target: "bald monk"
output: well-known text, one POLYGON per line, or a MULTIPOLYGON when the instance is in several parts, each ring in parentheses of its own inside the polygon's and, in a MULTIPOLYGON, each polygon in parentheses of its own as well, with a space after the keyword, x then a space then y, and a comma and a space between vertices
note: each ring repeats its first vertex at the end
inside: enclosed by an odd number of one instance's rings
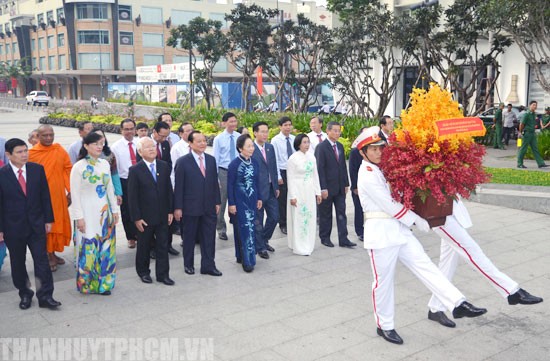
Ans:
POLYGON ((60 144, 54 142, 54 129, 49 125, 41 125, 38 129, 38 137, 39 143, 29 149, 29 161, 40 164, 44 167, 49 188, 54 216, 51 232, 47 234, 47 241, 46 243, 48 255, 49 265, 52 272, 57 271, 57 265, 61 265, 66 262, 54 252, 63 252, 65 246, 70 245, 71 235, 71 227, 68 209, 70 202, 70 174, 72 165, 68 154, 60 144))

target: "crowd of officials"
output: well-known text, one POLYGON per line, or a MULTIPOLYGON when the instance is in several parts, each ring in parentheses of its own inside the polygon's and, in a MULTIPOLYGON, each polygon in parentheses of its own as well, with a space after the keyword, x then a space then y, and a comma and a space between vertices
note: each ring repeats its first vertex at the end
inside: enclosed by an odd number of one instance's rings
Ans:
POLYGON ((443 226, 431 228, 423 218, 391 199, 389 187, 379 166, 383 149, 391 140, 393 121, 388 115, 381 119, 378 127, 363 128, 353 145, 348 168, 344 148, 339 141, 341 125, 330 121, 323 132, 323 120, 315 115, 310 121, 311 133, 294 135, 291 118, 285 116, 279 119, 280 132, 269 142, 269 124, 257 121, 252 127, 253 137, 240 127, 236 115, 228 111, 220 120, 224 130, 213 140, 213 155, 207 154, 207 137, 184 122, 175 134, 171 132, 172 118, 168 113, 161 114, 149 133, 148 126, 125 118, 120 125, 122 137, 110 146, 102 130, 92 128, 91 122, 79 125, 79 138, 66 150, 54 141, 54 128, 43 124, 29 135, 30 149, 22 139, 12 138, 3 144, 5 166, 0 169, 0 243, 5 241, 9 250, 13 283, 19 291, 21 309, 29 309, 34 295, 25 265, 26 249, 30 250, 34 263, 36 294, 40 307, 55 309, 62 304, 53 298, 53 272, 66 261, 57 254, 73 241, 76 251, 76 289, 83 294, 110 295, 116 283, 116 225, 121 219, 129 248, 136 248, 135 267, 138 276, 143 283, 152 283, 150 261, 155 258, 155 280, 168 286, 176 284, 170 276, 169 256, 180 254, 172 245, 174 235, 180 235, 185 274, 195 275, 195 246, 200 248, 200 274, 222 276, 215 263, 216 238, 227 242, 228 219, 232 227, 236 261, 247 274, 255 269, 257 256, 267 261, 275 250, 270 242, 277 225, 287 237, 288 246, 296 255, 312 255, 318 233, 322 246, 335 247, 331 239, 334 207, 336 218, 338 247, 353 249, 357 245, 347 237, 346 197, 350 187, 355 209, 354 224, 357 237, 369 252, 374 278, 372 296, 377 333, 389 342, 403 343, 394 326, 393 281, 397 259, 406 265, 433 293, 427 318, 447 327, 456 326, 444 313, 448 309, 455 318, 480 316, 488 310, 474 306, 450 283, 460 257, 466 260, 512 304, 533 304, 542 302, 542 298, 531 295, 493 265, 466 230, 472 223, 460 198, 455 201, 453 213, 443 226), (412 225, 425 232, 432 230, 443 239, 439 268, 431 262, 411 230, 412 225))

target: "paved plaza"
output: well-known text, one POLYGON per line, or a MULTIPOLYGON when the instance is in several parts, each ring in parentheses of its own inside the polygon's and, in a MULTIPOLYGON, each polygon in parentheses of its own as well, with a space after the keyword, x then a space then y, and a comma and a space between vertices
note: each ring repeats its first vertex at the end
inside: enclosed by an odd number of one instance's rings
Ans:
MULTIPOLYGON (((213 339, 214 360, 298 360, 495 360, 549 360, 550 349, 550 215, 472 202, 465 202, 475 223, 470 232, 493 262, 528 291, 546 299, 543 303, 531 306, 509 306, 488 282, 466 265, 459 266, 454 283, 474 305, 487 308, 489 313, 478 318, 456 320, 457 328, 449 329, 427 319, 427 304, 431 293, 402 265, 398 266, 396 282, 396 329, 406 342, 401 346, 390 344, 377 335, 372 309, 371 294, 372 274, 367 253, 355 236, 353 229, 353 202, 347 199, 348 228, 351 240, 358 243, 357 249, 326 248, 318 240, 312 256, 295 256, 288 248, 286 238, 277 229, 270 244, 276 249, 269 260, 258 259, 254 272, 248 275, 235 263, 232 231, 228 241, 217 240, 216 264, 224 276, 214 277, 197 274, 191 276, 184 274, 182 256, 170 256, 170 276, 177 283, 170 288, 159 283, 142 284, 134 269, 135 249, 127 249, 122 224, 117 227, 117 281, 112 296, 81 295, 75 289, 74 247, 70 246, 61 255, 67 262, 54 273, 55 287, 54 298, 64 303, 58 311, 39 309, 35 298, 29 311, 18 309, 19 298, 11 280, 8 258, 0 275, 0 337, 74 337, 201 338, 213 339)), ((28 132, 37 127, 39 113, 19 110, 0 114, 0 135, 6 138, 17 136, 25 139, 28 132)), ((430 256, 436 263, 439 253, 439 240, 434 233, 416 233, 430 256)), ((66 146, 76 139, 78 130, 55 127, 56 141, 66 146)), ((487 158, 497 166, 514 167, 515 160, 498 159, 491 150, 487 158)), ((173 246, 179 250, 179 237, 175 236, 173 246)), ((32 271, 32 261, 29 254, 26 265, 32 271)), ((110 141, 118 139, 120 135, 107 135, 110 141)), ((527 161, 526 165, 532 169, 535 161, 527 161)), ((333 225, 333 242, 336 238, 336 225, 333 225)), ((198 267, 199 255, 195 260, 198 267)))

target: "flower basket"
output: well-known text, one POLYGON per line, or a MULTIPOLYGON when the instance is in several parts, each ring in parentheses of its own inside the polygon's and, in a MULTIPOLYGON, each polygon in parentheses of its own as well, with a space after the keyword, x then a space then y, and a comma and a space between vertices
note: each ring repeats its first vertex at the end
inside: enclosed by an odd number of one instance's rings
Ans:
POLYGON ((485 130, 479 118, 464 118, 457 102, 452 99, 452 94, 433 83, 429 90, 415 88, 411 96, 411 107, 402 112, 402 123, 389 138, 389 146, 385 148, 382 156, 381 169, 390 185, 393 198, 429 221, 432 227, 443 224, 447 215, 452 214, 452 199, 458 196, 468 199, 478 184, 486 182, 489 178, 483 167, 482 161, 486 148, 474 142, 473 137, 485 135, 485 130))
POLYGON ((441 226, 445 224, 446 217, 452 214, 453 208, 453 201, 452 197, 447 197, 445 202, 443 204, 439 204, 437 200, 431 195, 427 196, 423 202, 422 197, 417 195, 412 200, 415 212, 423 218, 429 223, 430 227, 436 227, 441 226))

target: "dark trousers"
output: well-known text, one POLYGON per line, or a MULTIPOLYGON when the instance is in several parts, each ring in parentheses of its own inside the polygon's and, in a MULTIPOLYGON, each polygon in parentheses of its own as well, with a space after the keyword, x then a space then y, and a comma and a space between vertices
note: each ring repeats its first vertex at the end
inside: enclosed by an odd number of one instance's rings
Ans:
POLYGON ((509 141, 512 136, 513 136, 514 132, 514 127, 504 127, 503 130, 503 134, 505 142, 505 145, 509 145, 509 141))
POLYGON ((183 227, 183 251, 184 267, 194 267, 194 254, 196 241, 199 240, 201 255, 201 271, 205 272, 212 271, 215 267, 215 242, 216 232, 215 230, 217 219, 216 213, 211 215, 193 216, 184 216, 182 221, 183 227))
POLYGON ((336 195, 329 195, 327 199, 323 200, 318 207, 319 213, 319 235, 322 242, 330 241, 330 239, 332 228, 332 207, 334 206, 336 213, 336 219, 337 223, 339 244, 343 244, 346 243, 348 235, 347 226, 347 219, 345 211, 346 207, 345 202, 345 194, 340 194, 336 195))
POLYGON ((225 214, 227 203, 227 197, 228 199, 227 190, 227 169, 222 168, 218 168, 218 176, 220 187, 221 206, 219 214, 217 216, 217 222, 216 227, 218 234, 222 233, 226 233, 227 229, 225 218, 225 214))
POLYGON ((257 211, 257 216, 255 221, 256 241, 256 251, 261 252, 266 250, 266 246, 271 238, 279 220, 279 212, 278 201, 274 193, 273 188, 270 187, 270 196, 267 200, 262 202, 262 208, 257 211), (264 226, 264 213, 267 215, 264 226))
POLYGON ((288 192, 287 181, 287 177, 286 170, 280 169, 280 173, 283 180, 283 184, 279 185, 279 189, 280 193, 278 198, 279 216, 279 226, 287 228, 287 200, 288 192))
POLYGON ((130 218, 130 214, 128 204, 128 180, 126 179, 120 178, 123 195, 123 201, 120 207, 121 211, 121 216, 127 240, 136 240, 137 230, 134 223, 130 218))
POLYGON ((46 248, 46 239, 44 235, 40 236, 33 233, 19 238, 4 239, 9 252, 11 265, 11 273, 14 286, 19 290, 20 297, 31 294, 30 286, 31 286, 26 267, 26 252, 28 247, 31 253, 33 259, 36 291, 36 295, 39 300, 42 300, 52 296, 54 288, 52 274, 49 265, 46 248))
POLYGON ((150 275, 150 252, 153 239, 155 239, 154 248, 156 253, 155 272, 157 280, 161 280, 169 276, 168 242, 168 224, 159 224, 157 225, 149 225, 144 228, 144 232, 137 232, 136 270, 139 276, 150 275))
POLYGON ((364 223, 363 212, 359 197, 359 196, 352 192, 352 198, 354 205, 354 225, 355 231, 358 237, 363 236, 364 230, 364 223))

